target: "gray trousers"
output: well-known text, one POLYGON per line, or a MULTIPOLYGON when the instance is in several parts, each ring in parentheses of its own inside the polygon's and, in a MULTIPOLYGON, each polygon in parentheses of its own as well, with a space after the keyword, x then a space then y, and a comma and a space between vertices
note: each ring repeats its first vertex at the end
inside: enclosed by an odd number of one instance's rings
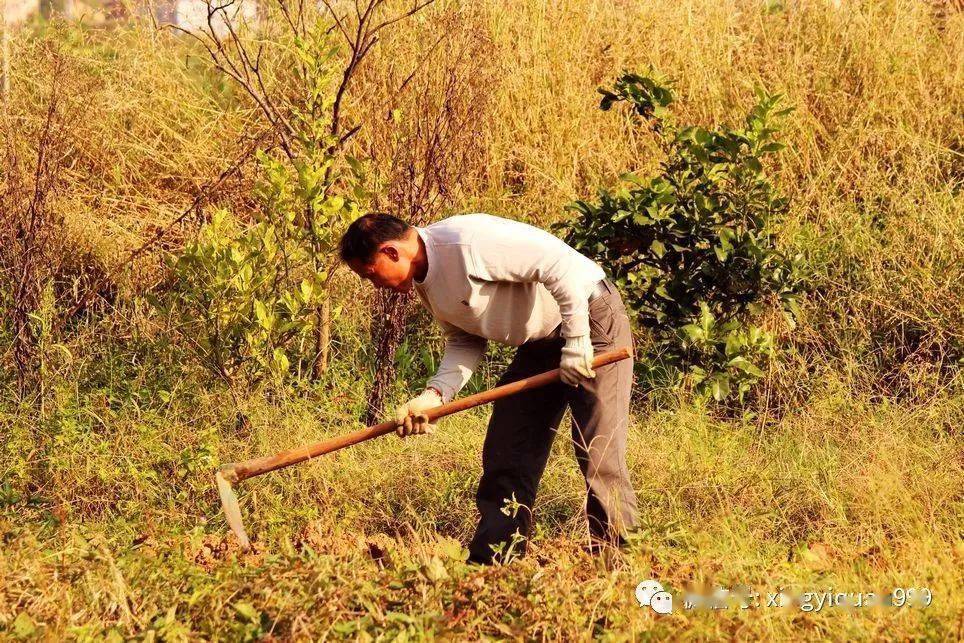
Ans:
MULTIPOLYGON (((572 436, 576 458, 586 481, 586 511, 592 548, 597 549, 606 543, 620 544, 624 533, 636 525, 637 509, 625 459, 633 369, 632 360, 624 360, 596 369, 596 377, 575 389, 561 382, 496 401, 489 422, 482 455, 483 473, 476 496, 480 520, 469 548, 471 562, 490 563, 503 557, 510 548, 515 556, 524 554, 532 525, 532 512, 539 482, 546 465, 552 443, 567 405, 572 409, 572 436)), ((621 297, 614 286, 606 282, 608 292, 590 301, 591 339, 595 353, 632 346, 630 325, 621 297)), ((558 367, 564 342, 558 327, 549 337, 522 344, 498 384, 503 384, 558 367)))

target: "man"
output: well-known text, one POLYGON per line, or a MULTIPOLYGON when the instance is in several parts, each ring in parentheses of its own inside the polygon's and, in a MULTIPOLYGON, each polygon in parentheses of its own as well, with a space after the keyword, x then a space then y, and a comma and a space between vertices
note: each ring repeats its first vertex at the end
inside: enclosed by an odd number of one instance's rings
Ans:
POLYGON ((598 265, 550 234, 529 225, 484 214, 454 216, 421 229, 388 214, 374 213, 355 220, 340 241, 340 255, 352 270, 378 287, 408 293, 413 287, 424 305, 440 324, 445 338, 444 354, 438 370, 423 392, 397 409, 398 433, 404 436, 432 431, 424 412, 453 399, 470 378, 490 340, 518 347, 515 357, 500 380, 502 384, 559 367, 562 382, 495 401, 482 453, 483 471, 476 497, 480 520, 469 548, 471 562, 490 563, 512 546, 522 555, 531 530, 533 505, 554 435, 567 405, 572 409, 575 454, 587 483, 587 515, 593 552, 608 544, 618 544, 636 521, 636 503, 625 460, 626 441, 633 366, 628 359, 592 371, 593 352, 631 346, 630 324, 619 294, 598 265), (522 506, 515 511, 502 511, 513 500, 522 506))

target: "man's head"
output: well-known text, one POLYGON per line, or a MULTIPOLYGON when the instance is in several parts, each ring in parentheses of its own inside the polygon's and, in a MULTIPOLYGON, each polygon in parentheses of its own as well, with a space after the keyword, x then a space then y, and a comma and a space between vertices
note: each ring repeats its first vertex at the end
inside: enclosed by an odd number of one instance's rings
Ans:
POLYGON ((340 258, 358 275, 369 280, 378 288, 387 288, 401 292, 406 292, 411 289, 413 281, 418 274, 424 261, 424 253, 421 249, 417 232, 412 226, 394 216, 384 213, 370 213, 353 222, 340 240, 339 249, 340 258))

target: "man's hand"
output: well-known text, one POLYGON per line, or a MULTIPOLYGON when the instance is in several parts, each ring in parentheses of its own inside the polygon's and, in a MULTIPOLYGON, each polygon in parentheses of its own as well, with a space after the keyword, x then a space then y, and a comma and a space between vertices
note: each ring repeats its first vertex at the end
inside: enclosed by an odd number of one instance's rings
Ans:
POLYGON ((434 389, 429 388, 418 396, 397 407, 395 415, 397 426, 396 432, 402 437, 415 434, 433 433, 435 425, 429 424, 428 418, 425 412, 430 409, 442 405, 441 395, 434 389))
POLYGON ((583 379, 595 379, 595 373, 592 369, 593 349, 589 335, 580 336, 567 338, 565 345, 562 350, 562 355, 560 365, 560 377, 562 381, 571 386, 578 386, 583 379))

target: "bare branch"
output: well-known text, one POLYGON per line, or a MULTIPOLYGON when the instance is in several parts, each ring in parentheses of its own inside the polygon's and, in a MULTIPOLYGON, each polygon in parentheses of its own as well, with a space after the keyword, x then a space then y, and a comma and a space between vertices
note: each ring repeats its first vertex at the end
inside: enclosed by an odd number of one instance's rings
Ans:
POLYGON ((371 35, 375 35, 384 28, 410 17, 436 1, 434 0, 422 0, 422 2, 415 2, 412 8, 397 17, 387 20, 370 31, 371 35))
POLYGON ((347 31, 342 18, 340 18, 335 10, 330 3, 330 0, 321 0, 325 6, 335 22, 335 24, 348 44, 354 49, 353 41, 347 31))

